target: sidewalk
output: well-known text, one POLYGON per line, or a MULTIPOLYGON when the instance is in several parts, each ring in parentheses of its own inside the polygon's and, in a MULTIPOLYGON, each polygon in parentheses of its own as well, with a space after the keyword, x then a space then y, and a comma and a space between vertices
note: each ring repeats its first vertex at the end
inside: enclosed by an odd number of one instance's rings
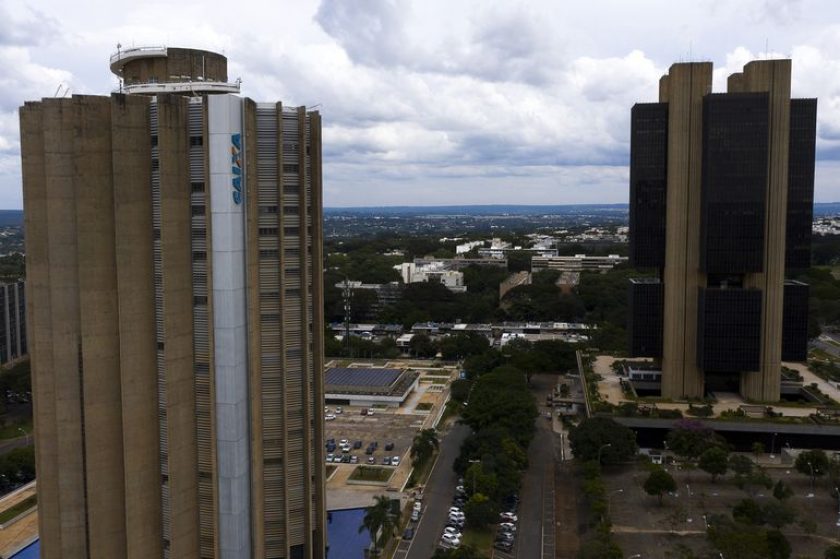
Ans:
MULTIPOLYGON (((22 546, 34 540, 38 535, 38 515, 37 510, 31 513, 0 531, 0 556, 7 557, 20 550, 22 546)), ((34 481, 29 484, 0 498, 0 511, 5 510, 36 493, 36 482, 34 481)))

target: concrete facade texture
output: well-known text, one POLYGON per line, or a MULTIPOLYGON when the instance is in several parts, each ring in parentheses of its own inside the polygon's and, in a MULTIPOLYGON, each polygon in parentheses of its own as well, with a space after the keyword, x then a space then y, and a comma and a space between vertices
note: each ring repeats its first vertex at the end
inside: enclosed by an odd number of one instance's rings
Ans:
POLYGON ((323 558, 325 546, 323 427, 323 357, 320 115, 230 96, 114 95, 110 97, 84 96, 28 102, 20 109, 27 254, 27 318, 32 364, 42 558, 323 558))

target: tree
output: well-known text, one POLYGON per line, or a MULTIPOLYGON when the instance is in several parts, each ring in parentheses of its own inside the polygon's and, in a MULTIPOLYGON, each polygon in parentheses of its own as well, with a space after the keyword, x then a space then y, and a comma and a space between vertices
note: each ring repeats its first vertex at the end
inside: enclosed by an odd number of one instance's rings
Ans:
POLYGON ((727 558, 750 559, 765 559, 769 556, 767 538, 764 530, 758 529, 754 526, 739 523, 724 515, 712 515, 707 519, 708 523, 707 536, 712 545, 727 558))
POLYGON ((437 548, 431 559, 485 559, 481 553, 473 547, 469 545, 463 545, 457 548, 448 548, 450 549, 437 548))
POLYGON ((703 470, 710 474, 713 482, 716 482, 718 477, 725 474, 728 468, 728 452, 718 446, 712 446, 704 451, 700 456, 698 465, 703 470))
POLYGON ((421 333, 413 336, 409 344, 410 349, 412 354, 417 357, 425 358, 434 357, 437 351, 429 336, 421 333))
POLYGON ((795 467, 798 472, 810 476, 812 485, 815 483, 816 478, 825 475, 829 469, 829 461, 827 456, 823 450, 817 449, 802 452, 798 455, 795 461, 795 467))
POLYGON ((791 487, 783 482, 782 480, 779 480, 773 488, 773 496, 779 501, 783 501, 789 498, 793 495, 793 491, 791 487))
POLYGON ((767 557, 770 559, 789 559, 792 550, 789 542, 785 536, 777 529, 767 531, 766 535, 767 549, 768 553, 767 557))
POLYGON ((754 463, 751 459, 744 455, 740 454, 734 454, 729 457, 729 468, 737 475, 748 475, 753 471, 754 463))
POLYGON ((374 504, 366 510, 362 523, 358 530, 360 533, 367 530, 371 538, 374 557, 378 552, 379 546, 384 545, 388 538, 393 535, 395 524, 394 520, 390 512, 390 499, 384 495, 374 497, 374 504))
POLYGON ((754 494, 756 488, 761 487, 768 489, 772 488, 772 480, 763 468, 755 466, 749 474, 743 475, 736 475, 734 479, 736 486, 750 494, 754 494))
POLYGON ((465 506, 465 514, 467 521, 471 527, 481 529, 496 521, 498 513, 492 501, 486 495, 477 492, 470 497, 465 506))
POLYGON ((832 545, 825 550, 824 555, 824 559, 840 559, 840 545, 832 545))
POLYGON ((414 437, 410 451, 413 466, 417 467, 431 457, 435 450, 439 449, 439 442, 437 434, 434 429, 424 429, 417 433, 414 437))
POLYGON ((569 439, 573 454, 579 461, 599 460, 604 464, 613 464, 627 461, 635 455, 638 449, 635 438, 635 433, 627 427, 622 425, 607 417, 593 417, 585 420, 572 430, 569 435, 569 439))
POLYGON ((740 523, 758 526, 765 524, 766 522, 763 509, 754 499, 743 499, 734 506, 732 511, 732 515, 735 520, 740 523))
POLYGON ((766 452, 765 444, 759 441, 757 441, 752 444, 752 452, 756 458, 757 458, 766 452))
POLYGON ((683 458, 694 459, 698 457, 711 446, 716 446, 725 447, 725 441, 702 423, 696 420, 680 420, 676 425, 674 429, 670 431, 667 437, 668 448, 683 458))
POLYGON ((794 522, 796 518, 796 512, 787 504, 778 500, 770 500, 762 506, 763 517, 767 524, 778 530, 794 522))
POLYGON ((644 489, 646 493, 652 496, 657 496, 659 505, 662 506, 662 498, 665 493, 675 491, 676 489, 676 483, 673 477, 666 471, 662 468, 657 467, 653 469, 644 483, 644 489))

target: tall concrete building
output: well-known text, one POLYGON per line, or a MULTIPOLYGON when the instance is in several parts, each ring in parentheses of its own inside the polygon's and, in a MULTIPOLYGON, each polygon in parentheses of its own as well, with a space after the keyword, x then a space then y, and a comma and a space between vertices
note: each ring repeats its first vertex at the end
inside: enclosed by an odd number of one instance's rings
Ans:
POLYGON ((25 281, 19 280, 14 282, 0 284, 0 365, 11 363, 26 355, 28 351, 27 344, 25 313, 25 281))
POLYGON ((27 259, 27 303, 33 376, 42 559, 121 558, 211 558, 320 559, 325 548, 323 413, 321 130, 319 113, 238 97, 239 83, 228 83, 226 58, 208 51, 168 48, 140 48, 121 51, 111 57, 111 70, 121 78, 120 94, 29 101, 20 110, 27 259))
POLYGON ((746 398, 758 401, 779 400, 781 360, 800 361, 806 359, 808 285, 786 279, 790 271, 810 266, 810 242, 813 200, 816 118, 816 99, 790 99, 791 60, 753 61, 728 79, 728 93, 712 94, 712 63, 675 63, 659 83, 659 103, 637 104, 632 109, 630 200, 630 262, 637 267, 656 269, 658 275, 630 282, 630 347, 632 355, 661 358, 663 396, 669 398, 702 397, 708 385, 738 390, 746 398))

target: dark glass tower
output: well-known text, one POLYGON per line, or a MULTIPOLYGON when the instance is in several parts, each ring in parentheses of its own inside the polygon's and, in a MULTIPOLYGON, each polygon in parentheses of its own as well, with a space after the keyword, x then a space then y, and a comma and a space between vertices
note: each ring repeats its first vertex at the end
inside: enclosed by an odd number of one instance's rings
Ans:
POLYGON ((816 113, 816 99, 790 99, 790 60, 753 61, 728 79, 728 93, 711 94, 712 67, 710 63, 675 64, 660 82, 660 103, 637 104, 632 111, 630 190, 630 253, 633 266, 657 269, 660 278, 630 281, 630 349, 632 355, 662 359, 662 395, 668 398, 703 397, 706 372, 738 378, 741 394, 753 400, 772 401, 779 399, 781 361, 806 359, 808 285, 784 279, 789 270, 809 267, 813 196, 816 113))

